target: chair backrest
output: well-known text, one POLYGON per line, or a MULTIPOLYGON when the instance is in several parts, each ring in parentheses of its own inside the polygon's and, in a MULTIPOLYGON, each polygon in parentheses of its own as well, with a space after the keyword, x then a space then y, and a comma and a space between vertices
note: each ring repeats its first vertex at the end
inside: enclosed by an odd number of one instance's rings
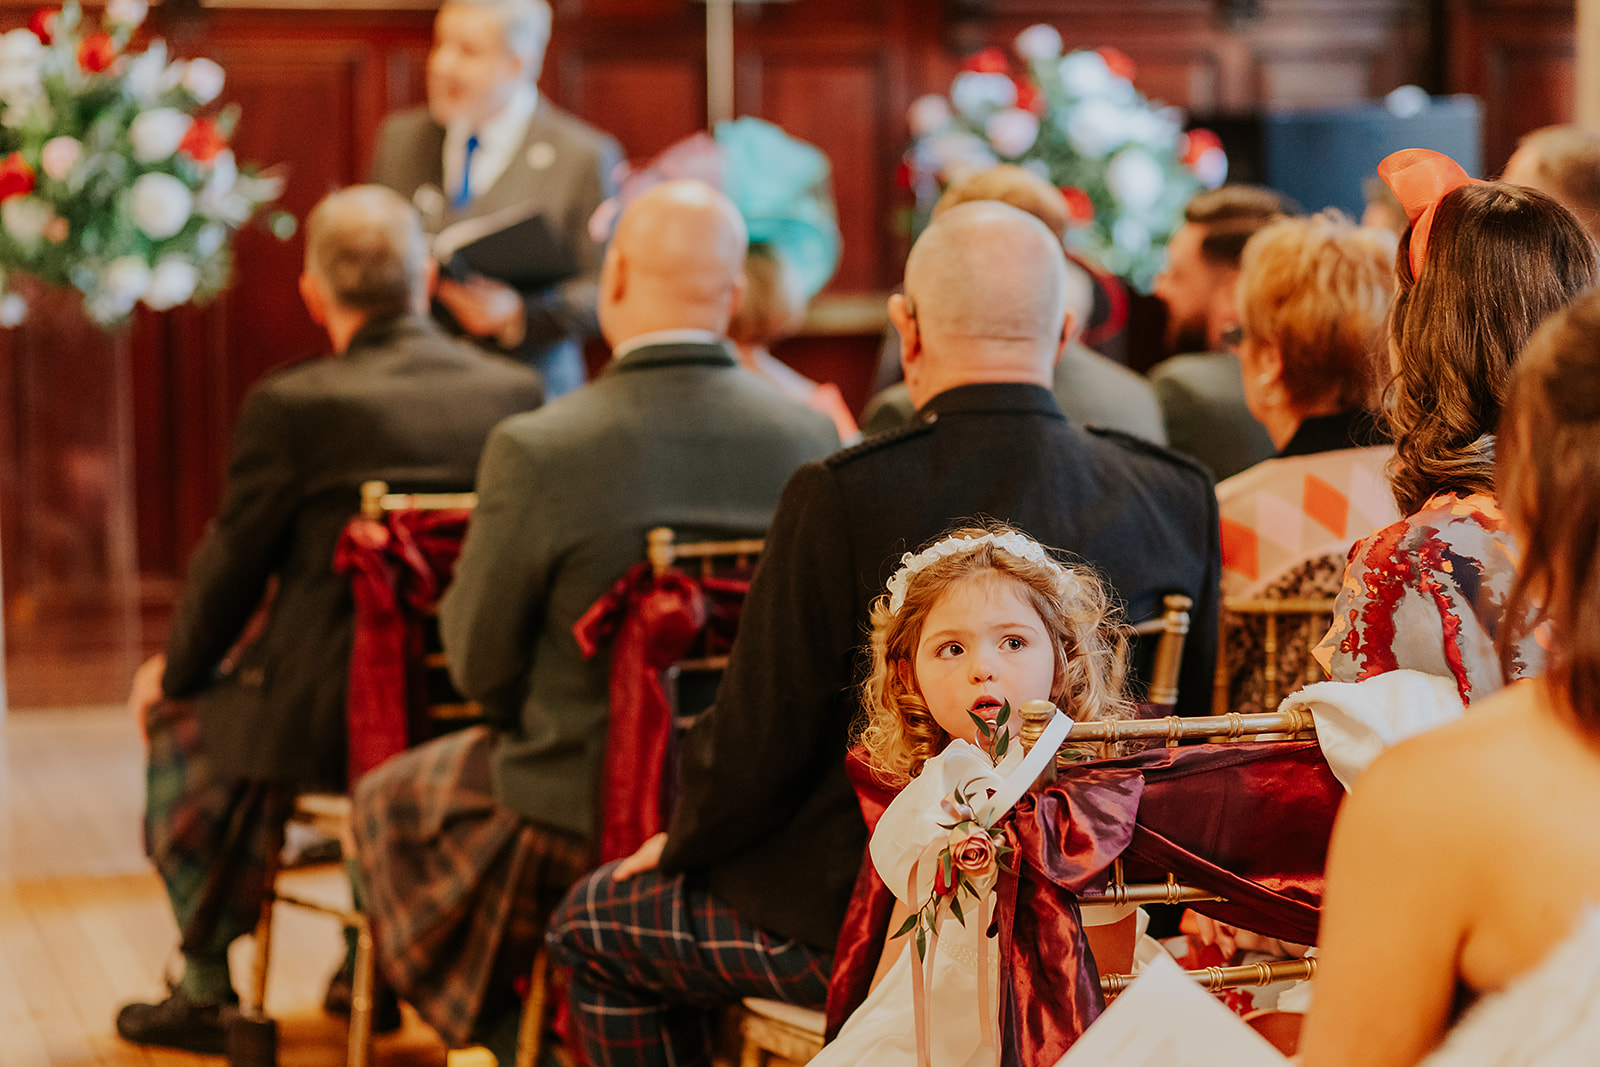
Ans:
POLYGON ((1133 626, 1134 631, 1141 636, 1158 635, 1147 695, 1148 703, 1170 707, 1176 705, 1179 694, 1179 679, 1183 653, 1190 626, 1189 611, 1193 603, 1191 598, 1180 594, 1169 594, 1163 598, 1163 614, 1133 626))
POLYGON ((1325 597, 1261 598, 1223 598, 1218 655, 1213 691, 1213 713, 1220 715, 1234 710, 1269 711, 1276 709, 1282 697, 1306 684, 1323 679, 1321 668, 1309 653, 1330 627, 1336 602, 1325 597))
MULTIPOLYGON (((1090 743, 1113 744, 1124 741, 1161 741, 1172 746, 1183 740, 1224 741, 1301 741, 1315 737, 1315 723, 1309 711, 1294 710, 1245 715, 1234 713, 1219 716, 1074 723, 1061 747, 1090 743)), ((1169 870, 1164 881, 1128 883, 1123 874, 1123 860, 1114 860, 1105 891, 1078 893, 1079 904, 1179 904, 1227 900, 1216 892, 1184 884, 1169 870)), ((1315 974, 1315 960, 1294 960, 1270 965, 1262 964, 1189 972, 1210 990, 1250 985, 1264 985, 1287 978, 1305 978, 1315 974)), ((1057 709, 1047 701, 1035 701, 1021 706, 1019 739, 1025 751, 1034 747, 1057 709)), ((1132 981, 1133 975, 1102 975, 1102 990, 1107 996, 1119 993, 1132 981)), ((1055 776, 1052 768, 1045 778, 1055 776)))
POLYGON ((689 653, 664 671, 663 684, 680 728, 710 704, 728 656, 744 595, 765 541, 759 538, 682 542, 670 527, 656 527, 647 533, 647 556, 656 577, 677 566, 699 582, 708 599, 708 622, 689 653))
MULTIPOLYGON (((413 688, 420 696, 422 706, 418 710, 429 726, 429 733, 435 736, 484 721, 481 704, 464 699, 449 677, 448 665, 439 632, 436 599, 427 605, 421 618, 423 653, 420 664, 421 678, 413 688)), ((477 493, 471 492, 393 493, 383 480, 369 480, 361 486, 362 516, 375 521, 389 523, 399 513, 418 512, 472 511, 477 504, 477 493)))

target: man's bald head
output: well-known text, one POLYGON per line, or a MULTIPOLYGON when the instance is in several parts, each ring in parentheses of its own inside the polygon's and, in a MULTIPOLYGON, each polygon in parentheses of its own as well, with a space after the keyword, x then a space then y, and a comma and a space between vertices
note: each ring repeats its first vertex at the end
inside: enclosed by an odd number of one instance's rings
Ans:
POLYGON ((726 196, 701 181, 681 180, 662 183, 643 192, 625 208, 609 246, 602 272, 599 311, 602 332, 613 347, 634 336, 659 330, 695 328, 723 335, 742 292, 747 232, 740 212, 726 196))
POLYGON ((1061 348, 1066 309, 1067 264, 1058 239, 1036 218, 1004 203, 986 201, 962 204, 941 213, 916 242, 907 263, 904 297, 892 298, 890 311, 902 333, 902 355, 914 401, 919 405, 936 392, 960 383, 1014 381, 1048 384, 1061 348))

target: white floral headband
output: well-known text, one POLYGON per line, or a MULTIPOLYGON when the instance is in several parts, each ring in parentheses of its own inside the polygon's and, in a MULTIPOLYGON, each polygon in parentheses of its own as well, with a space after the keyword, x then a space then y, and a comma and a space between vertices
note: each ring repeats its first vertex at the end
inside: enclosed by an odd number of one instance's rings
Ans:
POLYGON ((917 554, 907 553, 903 555, 900 567, 887 583, 887 590, 890 597, 889 608, 891 616, 898 614, 904 604, 909 579, 921 570, 947 557, 973 551, 988 544, 1003 549, 1014 557, 1036 563, 1051 564, 1070 576, 1071 568, 1061 568, 1038 543, 1013 530, 999 534, 987 533, 979 536, 955 535, 943 539, 917 554))

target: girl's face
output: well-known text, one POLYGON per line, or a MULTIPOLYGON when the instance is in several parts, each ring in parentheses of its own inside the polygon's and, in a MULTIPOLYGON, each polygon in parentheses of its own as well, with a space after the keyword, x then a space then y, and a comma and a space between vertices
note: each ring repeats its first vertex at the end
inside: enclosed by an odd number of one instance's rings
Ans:
MULTIPOLYGON (((952 737, 976 743, 977 728, 968 712, 992 722, 1006 700, 1014 711, 1029 700, 1050 699, 1055 672, 1053 642, 1046 625, 1026 597, 1022 585, 1013 578, 992 572, 965 578, 945 591, 927 614, 915 655, 914 669, 917 685, 935 721, 952 737)), ((1020 717, 1013 715, 1009 727, 1014 731, 1020 724, 1020 717)))

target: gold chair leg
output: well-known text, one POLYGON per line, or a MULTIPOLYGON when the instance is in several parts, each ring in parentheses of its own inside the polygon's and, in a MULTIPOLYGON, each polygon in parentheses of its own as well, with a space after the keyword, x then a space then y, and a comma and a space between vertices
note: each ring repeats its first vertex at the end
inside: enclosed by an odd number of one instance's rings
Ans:
POLYGON ((244 1014, 251 1018, 265 1018, 264 1002, 266 996, 272 937, 273 915, 276 897, 269 881, 269 888, 262 904, 260 917, 254 935, 256 951, 251 976, 251 986, 244 1005, 244 1014))
POLYGON ((374 946, 369 924, 364 915, 353 915, 353 924, 357 937, 352 990, 347 1059, 347 1067, 367 1067, 371 1051, 371 1035, 375 978, 374 946))
POLYGON ((541 947, 535 958, 530 979, 530 985, 520 1022, 516 1058, 516 1067, 536 1067, 541 1057, 549 988, 550 964, 546 949, 541 947))

